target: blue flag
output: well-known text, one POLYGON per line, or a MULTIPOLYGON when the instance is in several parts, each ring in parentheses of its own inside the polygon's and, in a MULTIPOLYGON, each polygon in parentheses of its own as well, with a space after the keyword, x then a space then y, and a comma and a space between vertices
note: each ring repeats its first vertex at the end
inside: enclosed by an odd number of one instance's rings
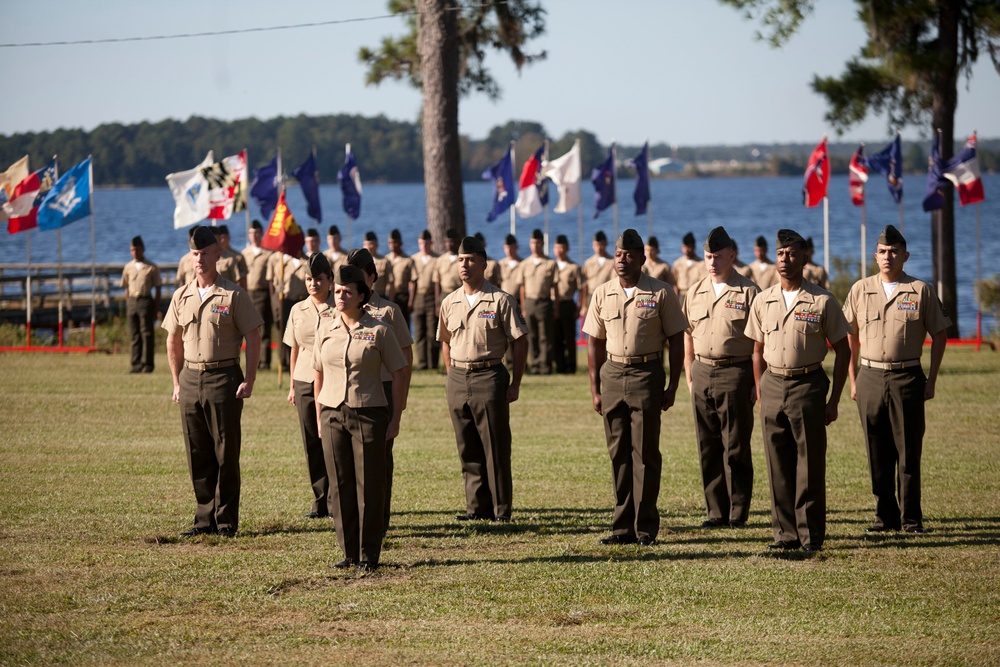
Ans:
POLYGON ((636 215, 642 215, 646 213, 648 203, 651 199, 650 194, 650 188, 648 168, 648 142, 646 142, 638 155, 630 161, 630 165, 637 170, 636 183, 633 197, 636 204, 636 215))
POLYGON ((46 195, 39 206, 37 220, 39 229, 48 230, 64 227, 91 214, 91 197, 92 193, 91 172, 91 158, 88 157, 67 171, 46 195))
POLYGON ((257 204, 260 209, 262 217, 270 220, 277 205, 279 196, 278 183, 279 178, 278 169, 278 158, 276 154, 271 161, 263 166, 254 170, 254 176, 250 191, 250 196, 257 204))
POLYGON ((616 202, 616 181, 614 161, 614 147, 612 146, 605 161, 593 168, 591 176, 591 180, 595 190, 595 209, 594 218, 598 217, 601 212, 616 202))
POLYGON ((936 132, 928 164, 928 171, 924 198, 922 203, 923 211, 928 212, 944 208, 944 190, 948 185, 948 181, 942 176, 942 162, 939 149, 939 136, 936 132))
POLYGON ((881 151, 868 157, 866 162, 869 169, 883 174, 887 177, 887 183, 890 193, 897 204, 901 202, 903 195, 901 143, 900 135, 898 133, 894 140, 881 151))
POLYGON ((499 161, 482 173, 482 179, 487 180, 492 180, 494 185, 492 207, 487 217, 487 222, 492 222, 501 214, 508 210, 515 200, 512 158, 510 148, 499 161))
POLYGON ((360 213, 362 189, 359 170, 349 144, 346 147, 346 156, 344 165, 338 172, 338 179, 343 197, 343 210, 353 220, 357 219, 360 213))
POLYGON ((307 202, 307 212, 310 217, 317 221, 317 223, 322 222, 322 216, 318 185, 318 172, 316 167, 315 154, 311 152, 309 156, 300 167, 293 171, 293 174, 300 184, 302 192, 307 202))

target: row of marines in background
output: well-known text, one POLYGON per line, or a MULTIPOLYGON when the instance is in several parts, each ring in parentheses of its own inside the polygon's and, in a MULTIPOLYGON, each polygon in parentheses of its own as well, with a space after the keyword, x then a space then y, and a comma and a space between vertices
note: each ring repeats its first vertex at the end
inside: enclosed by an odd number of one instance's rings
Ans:
MULTIPOLYGON (((642 273, 649 259, 637 233, 629 229, 618 241, 613 265, 617 278, 598 285, 584 325, 595 410, 603 415, 615 476, 616 506, 612 535, 601 542, 653 544, 658 530, 659 411, 670 407, 682 367, 693 397, 708 514, 705 526, 745 526, 753 475, 748 449, 755 401, 760 397, 772 494, 773 548, 820 549, 825 535, 825 423, 832 422, 848 368, 866 430, 878 518, 870 530, 900 529, 923 531, 919 503, 919 446, 923 429, 922 401, 931 396, 943 349, 943 331, 948 323, 930 289, 902 273, 906 241, 890 226, 879 239, 877 261, 883 286, 881 304, 868 302, 877 291, 856 285, 845 307, 846 321, 831 294, 801 279, 808 250, 807 241, 788 229, 778 233, 778 286, 765 291, 765 307, 753 306, 760 288, 736 271, 734 242, 720 229, 713 230, 705 244, 705 259, 683 257, 674 265, 678 277, 697 265, 709 275, 681 289, 642 273), (872 349, 861 361, 860 381, 844 353, 859 352, 845 340, 852 328, 872 349), (819 366, 829 341, 838 355, 830 401, 823 404, 829 382, 819 366), (930 380, 924 379, 918 358, 927 332, 933 335, 930 380), (669 341, 671 383, 665 387, 661 352, 669 341), (882 372, 876 383, 889 391, 865 390, 873 381, 866 370, 882 372), (899 246, 886 266, 882 267, 883 246, 899 246), (898 467, 901 509, 893 488, 898 467), (904 317, 893 316, 886 306, 892 302, 904 317), (919 384, 919 416, 912 388, 919 384), (740 353, 752 339, 755 343, 749 355, 740 353)), ((453 415, 466 484, 468 512, 457 518, 509 520, 509 432, 480 434, 475 462, 462 452, 477 418, 467 402, 453 415)), ((449 370, 449 407, 456 365, 468 374, 502 366, 497 359, 457 359, 450 353, 453 330, 446 315, 437 331, 449 370)), ((479 311, 501 319, 499 330, 516 351, 527 326, 515 301, 506 322, 501 311, 479 311)), ((504 404, 515 398, 521 377, 515 354, 514 381, 502 378, 504 404)), ((482 255, 484 275, 488 267, 482 242, 469 238, 455 255, 482 255)), ((529 267, 520 290, 530 281, 530 270, 543 264, 530 258, 508 268, 529 267)), ((376 259, 366 251, 362 263, 377 277, 376 259)), ((693 253, 693 236, 685 237, 685 255, 693 253)), ((324 515, 319 495, 312 515, 324 515)), ((459 275, 468 296, 467 273, 459 275)))

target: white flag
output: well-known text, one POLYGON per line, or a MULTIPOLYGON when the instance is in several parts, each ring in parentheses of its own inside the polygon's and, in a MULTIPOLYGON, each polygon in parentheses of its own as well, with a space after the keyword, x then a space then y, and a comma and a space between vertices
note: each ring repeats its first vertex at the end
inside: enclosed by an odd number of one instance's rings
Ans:
POLYGON ((2 206, 12 200, 13 191, 18 184, 29 176, 28 161, 28 156, 26 155, 10 166, 5 172, 0 173, 0 222, 8 220, 8 215, 2 206))
POLYGON ((214 164, 214 153, 210 150, 203 161, 196 167, 192 169, 167 175, 166 179, 175 201, 174 224, 175 229, 180 229, 196 223, 208 217, 210 211, 209 184, 201 169, 214 164))
POLYGON ((559 201, 554 209, 554 213, 565 213, 580 205, 580 191, 582 171, 579 140, 576 140, 571 150, 564 155, 543 165, 543 176, 551 179, 556 186, 559 194, 559 201))

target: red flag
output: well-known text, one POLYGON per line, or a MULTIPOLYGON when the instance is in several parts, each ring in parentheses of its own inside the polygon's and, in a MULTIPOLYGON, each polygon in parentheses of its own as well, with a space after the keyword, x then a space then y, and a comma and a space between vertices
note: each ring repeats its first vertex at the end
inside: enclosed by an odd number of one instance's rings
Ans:
POLYGON ((37 216, 39 207, 43 199, 56 182, 55 172, 57 163, 53 160, 45 167, 33 173, 16 185, 11 195, 10 201, 3 204, 3 208, 8 217, 8 233, 13 234, 32 229, 37 227, 37 216))
POLYGON ((865 185, 868 179, 868 168, 864 165, 863 148, 863 144, 858 147, 850 162, 849 169, 849 191, 852 203, 856 206, 860 206, 864 204, 865 200, 865 185))
POLYGON ((304 234, 287 207, 284 190, 282 190, 272 218, 261 242, 261 246, 267 249, 298 257, 301 253, 304 242, 304 234))
POLYGON ((985 197, 976 151, 977 138, 974 132, 961 151, 944 165, 942 172, 943 177, 953 183, 958 193, 961 206, 984 201, 985 197))
POLYGON ((829 163, 826 136, 812 153, 804 177, 803 198, 805 207, 816 207, 827 195, 829 176, 829 163))

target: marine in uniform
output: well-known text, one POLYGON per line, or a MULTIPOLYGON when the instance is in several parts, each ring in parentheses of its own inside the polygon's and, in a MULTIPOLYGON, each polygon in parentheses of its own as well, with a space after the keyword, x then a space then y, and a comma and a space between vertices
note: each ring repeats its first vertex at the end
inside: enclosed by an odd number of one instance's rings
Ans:
POLYGON ((438 346, 435 339, 437 327, 436 286, 434 280, 435 269, 438 256, 433 252, 433 244, 431 232, 425 228, 420 234, 418 240, 419 251, 414 257, 416 283, 413 306, 413 325, 415 348, 416 370, 436 369, 438 365, 438 346))
POLYGON ((754 341, 746 336, 745 329, 750 307, 760 290, 751 280, 737 273, 733 265, 736 256, 729 235, 723 227, 716 227, 709 234, 703 246, 707 276, 689 288, 682 309, 689 323, 685 336, 685 368, 688 387, 691 393, 707 517, 702 526, 707 528, 727 526, 737 528, 745 527, 749 514, 754 476, 751 449, 756 393, 753 372, 754 341))
POLYGON ((335 278, 335 316, 321 320, 314 343, 313 362, 316 373, 315 386, 318 417, 331 486, 331 502, 338 541, 345 557, 333 566, 340 570, 355 566, 364 571, 378 569, 384 530, 385 441, 398 435, 402 411, 405 404, 405 359, 391 329, 364 311, 363 306, 371 294, 360 268, 347 264, 340 267, 335 278), (381 380, 383 367, 392 375, 393 407, 390 411, 381 380))
POLYGON ((133 260, 125 265, 120 285, 126 289, 126 314, 131 342, 131 373, 152 373, 154 369, 154 350, 155 344, 154 323, 159 312, 161 300, 162 282, 158 267, 146 259, 144 253, 144 243, 140 235, 131 239, 130 250, 133 260))
POLYGON ((753 273, 751 267, 739 260, 739 251, 737 242, 732 239, 732 248, 734 252, 735 258, 733 263, 733 267, 736 272, 746 278, 752 281, 753 279, 753 273))
POLYGON ((292 306, 289 320, 284 333, 283 342, 290 347, 290 379, 288 401, 295 406, 298 415, 310 482, 314 497, 310 511, 305 516, 312 519, 326 517, 332 513, 329 491, 330 485, 323 447, 317 419, 314 382, 315 372, 312 357, 317 327, 326 319, 334 316, 333 275, 328 259, 321 253, 313 253, 306 262, 306 285, 310 296, 292 306))
POLYGON ((523 305, 523 312, 527 322, 529 349, 528 364, 532 375, 549 375, 552 371, 552 353, 554 326, 554 309, 553 296, 558 270, 556 262, 544 255, 544 235, 540 229, 534 229, 531 235, 530 241, 531 255, 521 262, 519 269, 521 276, 521 298, 523 305))
POLYGON ((684 359, 683 336, 687 323, 671 286, 643 274, 641 268, 645 259, 642 239, 634 229, 626 229, 617 241, 614 262, 616 277, 597 287, 583 329, 588 335, 588 364, 593 407, 603 420, 612 467, 615 501, 611 535, 601 540, 601 544, 654 544, 659 530, 659 516, 656 505, 659 491, 662 461, 659 445, 661 413, 673 406, 684 359), (662 354, 669 342, 670 381, 666 383, 662 354))
POLYGON ((314 255, 320 253, 320 239, 318 231, 316 228, 310 228, 305 232, 304 243, 304 257, 307 261, 309 259, 314 255))
POLYGON ((189 467, 197 503, 193 527, 181 534, 187 537, 209 532, 231 537, 238 529, 240 490, 241 413, 244 399, 251 397, 259 358, 261 318, 243 289, 218 275, 215 267, 221 250, 210 227, 195 227, 190 243, 197 278, 175 292, 161 326, 167 333, 167 352, 173 380, 172 400, 179 404, 189 467), (239 364, 240 348, 245 340, 247 370, 245 378, 239 364))
POLYGON ((328 250, 324 252, 330 264, 334 274, 340 266, 346 263, 346 257, 348 250, 341 245, 341 234, 337 225, 331 225, 328 230, 327 238, 328 250))
POLYGON ((775 264, 770 261, 767 256, 768 246, 766 239, 762 236, 758 236, 754 245, 755 261, 750 264, 753 280, 762 291, 779 283, 779 276, 775 264))
MULTIPOLYGON (((502 276, 499 262, 491 258, 487 254, 487 262, 484 275, 484 279, 497 287, 501 284, 502 276)), ((487 246, 486 240, 483 234, 477 231, 473 237, 482 243, 484 248, 487 246)))
POLYGON ((241 254, 232 249, 230 243, 230 234, 227 225, 224 224, 211 228, 217 239, 220 249, 220 259, 217 265, 217 271, 224 278, 246 290, 247 286, 247 267, 241 254))
MULTIPOLYGON (((193 256, 190 250, 179 259, 175 275, 175 284, 178 288, 183 286, 195 279, 193 263, 193 256)), ((197 227, 191 227, 188 231, 188 242, 190 242, 194 232, 197 227)))
POLYGON ((816 264, 813 260, 815 249, 812 237, 806 237, 807 251, 806 263, 803 269, 803 277, 811 282, 818 285, 826 290, 830 290, 830 283, 829 276, 826 269, 821 265, 816 264))
POLYGON ((515 236, 508 234, 505 239, 504 247, 505 257, 499 262, 500 276, 500 283, 495 283, 502 290, 512 295, 518 295, 520 292, 520 274, 518 269, 522 259, 518 253, 518 243, 515 236))
POLYGON ((614 274, 614 263, 607 251, 607 236, 602 230, 598 230, 593 237, 592 246, 594 254, 585 261, 582 268, 584 280, 581 299, 581 317, 586 317, 592 298, 598 287, 611 280, 614 274))
POLYGON ((554 342, 553 348, 557 373, 574 374, 577 368, 577 322, 582 304, 579 301, 583 279, 580 267, 569 258, 569 241, 565 235, 558 235, 554 247, 554 251, 557 267, 557 278, 555 291, 557 296, 555 319, 554 342))
POLYGON ((844 313, 850 326, 851 361, 850 374, 852 398, 856 400, 866 441, 873 493, 876 501, 875 522, 867 531, 878 532, 901 529, 915 534, 924 532, 921 504, 920 469, 925 420, 925 402, 935 397, 936 380, 946 346, 946 331, 952 322, 944 313, 937 295, 929 285, 906 274, 903 269, 908 257, 905 238, 890 224, 878 238, 874 256, 880 273, 854 283, 844 306, 844 313), (925 339, 929 334, 932 340, 928 375, 924 375, 920 360, 925 339))
POLYGON ((462 287, 447 295, 442 301, 438 332, 447 373, 446 394, 463 473, 466 498, 466 512, 455 517, 459 521, 487 519, 503 522, 511 520, 512 506, 511 441, 509 404, 517 400, 527 353, 527 328, 514 297, 504 292, 484 279, 486 255, 484 246, 472 237, 465 237, 458 249, 462 287), (504 353, 509 345, 514 349, 513 378, 503 363, 504 353))
POLYGON ((688 289, 700 280, 706 276, 706 270, 703 260, 695 252, 696 241, 693 233, 689 232, 682 238, 682 255, 673 263, 672 270, 676 281, 675 286, 678 297, 682 302, 688 289))
POLYGON ((433 280, 436 292, 436 308, 439 312, 444 297, 462 287, 462 280, 460 276, 458 258, 459 239, 455 230, 450 228, 445 233, 445 251, 435 261, 433 280))
MULTIPOLYGON (((283 331, 289 319, 291 311, 294 305, 308 296, 305 283, 306 271, 306 260, 301 257, 296 257, 276 251, 270 258, 268 272, 268 277, 272 284, 272 288, 275 301, 275 318, 278 322, 279 331, 283 331)), ((281 347, 281 361, 283 371, 289 371, 289 362, 290 348, 282 342, 281 347)))
POLYGON ((263 323, 261 336, 262 340, 262 352, 258 369, 270 369, 272 351, 271 346, 272 332, 274 321, 271 303, 271 282, 268 278, 268 267, 273 251, 261 247, 261 242, 263 235, 263 229, 261 223, 253 219, 248 236, 250 244, 242 250, 243 259, 247 267, 247 290, 255 308, 262 317, 263 323))
MULTIPOLYGON (((367 249, 361 248, 348 252, 348 264, 355 266, 362 270, 367 286, 373 291, 371 296, 364 306, 365 312, 374 319, 390 327, 403 353, 406 364, 403 376, 405 387, 403 395, 408 395, 412 366, 412 339, 409 327, 398 304, 380 297, 373 289, 379 278, 374 260, 367 249)), ((394 438, 386 438, 385 466, 386 470, 383 531, 388 529, 390 519, 394 464, 393 452, 394 438)), ((382 372, 383 389, 388 402, 388 411, 392 412, 394 407, 393 398, 394 394, 392 384, 394 377, 384 366, 382 372)))
POLYGON ((642 269, 644 273, 659 281, 674 284, 675 280, 670 265, 659 258, 660 249, 658 239, 654 236, 650 236, 647 241, 645 247, 646 259, 642 269))
POLYGON ((777 267, 780 283, 761 292, 752 303, 745 334, 755 340, 754 372, 759 401, 771 495, 771 508, 774 543, 768 547, 773 550, 802 549, 807 552, 821 551, 826 531, 825 459, 827 447, 826 426, 837 419, 839 401, 847 376, 850 354, 847 338, 849 326, 834 295, 802 278, 806 243, 794 230, 782 229, 777 232, 777 267), (822 367, 829 343, 836 353, 832 385, 822 367))
POLYGON ((364 236, 363 247, 368 250, 375 263, 379 278, 373 287, 374 292, 385 298, 389 298, 389 295, 394 292, 395 286, 393 283, 393 272, 390 260, 386 257, 379 255, 377 252, 379 246, 378 237, 374 231, 367 231, 364 236))
POLYGON ((391 266, 392 276, 393 294, 389 299, 399 306, 407 327, 411 324, 411 314, 415 297, 416 279, 416 269, 413 258, 404 253, 402 235, 398 229, 392 229, 389 235, 388 245, 390 250, 386 257, 391 266))

